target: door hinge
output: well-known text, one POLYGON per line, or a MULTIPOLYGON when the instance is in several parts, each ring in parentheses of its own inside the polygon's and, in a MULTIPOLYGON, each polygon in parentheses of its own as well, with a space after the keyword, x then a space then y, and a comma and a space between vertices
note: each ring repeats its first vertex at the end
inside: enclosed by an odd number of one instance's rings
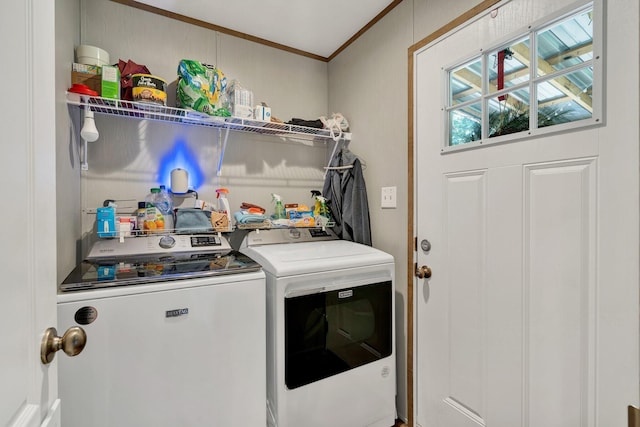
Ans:
POLYGON ((637 408, 633 406, 629 405, 628 408, 628 427, 640 427, 640 410, 637 408))
POLYGON ((417 252, 417 236, 415 236, 414 239, 414 252, 417 252))

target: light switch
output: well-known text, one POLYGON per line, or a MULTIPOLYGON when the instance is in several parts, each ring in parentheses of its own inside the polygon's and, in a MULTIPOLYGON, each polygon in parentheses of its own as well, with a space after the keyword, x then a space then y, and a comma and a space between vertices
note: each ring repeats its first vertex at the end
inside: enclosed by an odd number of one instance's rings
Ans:
POLYGON ((381 198, 381 208, 397 208, 397 198, 396 200, 397 187, 393 186, 391 187, 382 187, 381 198))

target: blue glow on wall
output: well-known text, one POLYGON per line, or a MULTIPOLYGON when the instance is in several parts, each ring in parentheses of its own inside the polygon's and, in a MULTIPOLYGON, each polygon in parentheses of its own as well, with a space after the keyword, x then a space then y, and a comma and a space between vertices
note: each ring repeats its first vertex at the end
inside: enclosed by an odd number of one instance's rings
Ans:
POLYGON ((189 189, 197 190, 204 183, 204 173, 198 163, 196 155, 190 149, 185 140, 177 140, 172 149, 161 158, 158 173, 159 184, 164 184, 169 190, 171 185, 171 171, 176 168, 184 169, 188 172, 189 182, 189 189))

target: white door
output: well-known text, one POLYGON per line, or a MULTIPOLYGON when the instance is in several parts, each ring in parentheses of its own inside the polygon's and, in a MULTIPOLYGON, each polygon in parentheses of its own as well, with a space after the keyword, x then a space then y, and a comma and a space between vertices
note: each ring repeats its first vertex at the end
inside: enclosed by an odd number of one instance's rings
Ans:
POLYGON ((570 2, 514 0, 501 6, 497 14, 487 14, 415 53, 415 82, 416 234, 418 241, 417 264, 431 267, 432 278, 415 281, 415 424, 425 427, 624 427, 627 405, 638 405, 639 370, 638 289, 639 270, 638 79, 638 0, 607 2, 605 125, 598 127, 466 150, 443 152, 443 68, 484 47, 489 47, 570 2), (432 244, 429 251, 422 250, 420 242, 426 239, 432 244), (625 59, 633 51, 634 60, 625 59))
POLYGON ((0 180, 3 184, 3 199, 0 247, 2 274, 0 289, 0 319, 2 342, 0 349, 0 425, 15 427, 44 425, 55 426, 59 417, 56 363, 44 366, 40 360, 40 344, 45 328, 56 325, 55 159, 54 62, 54 2, 47 0, 28 0, 3 4, 0 20, 0 54, 2 61, 0 76, 2 87, 0 91, 0 141, 2 142, 0 180))

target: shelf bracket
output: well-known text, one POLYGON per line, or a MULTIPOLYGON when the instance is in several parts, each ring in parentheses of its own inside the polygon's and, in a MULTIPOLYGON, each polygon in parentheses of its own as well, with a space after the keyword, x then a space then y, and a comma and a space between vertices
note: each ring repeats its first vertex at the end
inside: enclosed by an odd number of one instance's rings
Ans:
POLYGON ((95 125, 93 112, 91 108, 88 104, 88 98, 83 96, 81 98, 84 105, 81 110, 83 113, 81 119, 82 126, 79 134, 83 142, 81 170, 85 171, 88 170, 88 142, 94 142, 99 138, 99 134, 95 125))
POLYGON ((328 172, 334 157, 338 149, 342 142, 342 140, 337 140, 339 141, 336 141, 332 152, 330 157, 329 158, 328 162, 327 167, 324 168, 323 181, 326 177, 327 173, 328 172))

